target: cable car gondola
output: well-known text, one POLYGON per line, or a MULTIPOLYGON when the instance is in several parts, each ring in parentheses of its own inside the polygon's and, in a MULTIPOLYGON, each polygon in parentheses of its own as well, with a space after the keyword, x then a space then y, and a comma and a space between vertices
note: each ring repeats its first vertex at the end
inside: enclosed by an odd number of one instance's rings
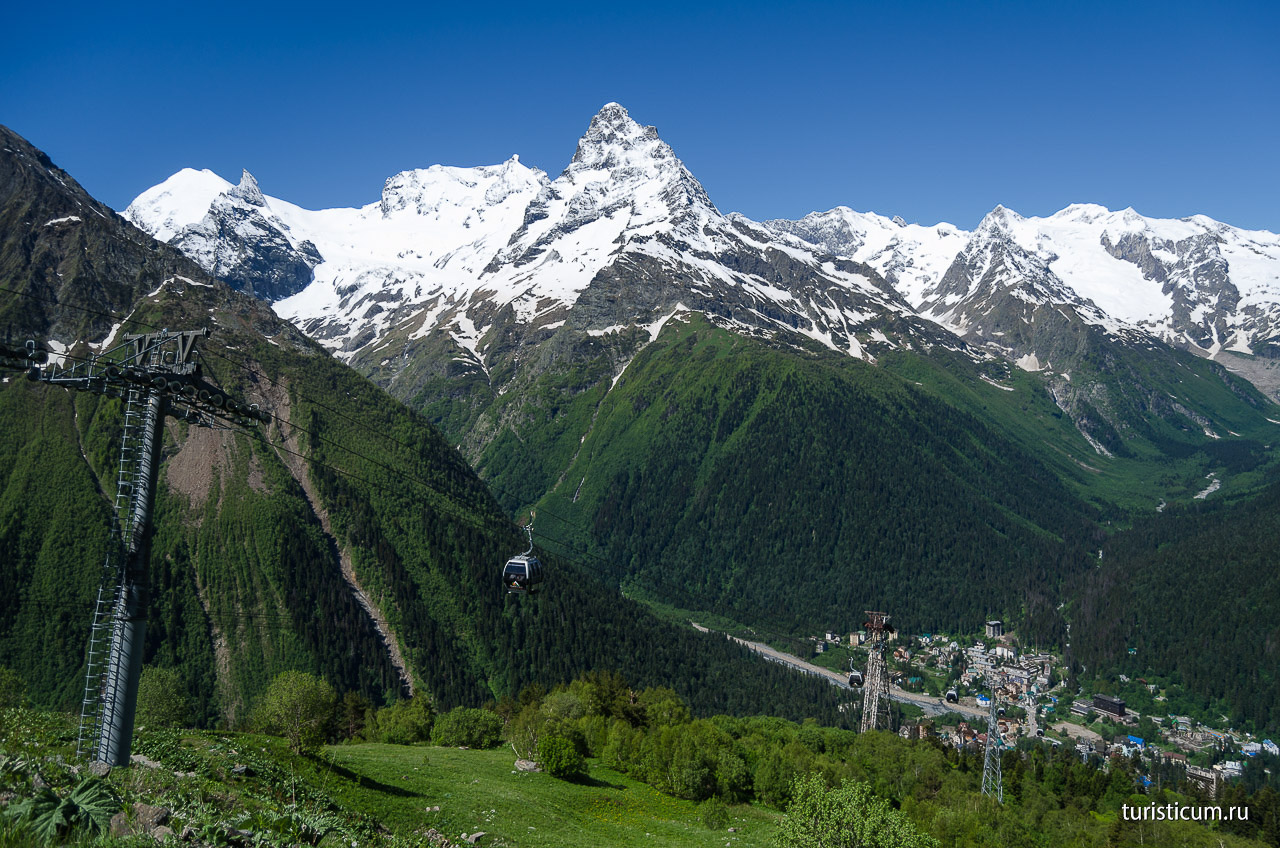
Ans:
POLYGON ((862 671, 854 667, 854 660, 850 657, 850 672, 848 676, 848 685, 852 687, 860 687, 864 685, 864 679, 862 671))
POLYGON ((527 551, 508 560, 503 570, 502 579, 508 593, 534 594, 537 590, 537 586, 543 581, 542 565, 537 557, 532 555, 533 547, 532 537, 533 515, 529 523, 525 528, 529 538, 529 547, 527 551))
POLYGON ((957 692, 954 688, 947 691, 945 697, 947 702, 954 703, 958 703, 958 696, 957 692))

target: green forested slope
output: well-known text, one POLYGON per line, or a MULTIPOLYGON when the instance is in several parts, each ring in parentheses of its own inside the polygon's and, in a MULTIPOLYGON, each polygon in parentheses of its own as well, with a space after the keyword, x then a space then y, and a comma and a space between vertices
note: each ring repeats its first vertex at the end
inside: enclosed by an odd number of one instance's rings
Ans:
MULTIPOLYGON (((349 550, 357 577, 385 612, 420 685, 445 706, 511 694, 530 681, 555 681, 591 668, 619 668, 641 683, 673 685, 701 709, 821 715, 836 722, 836 692, 818 681, 799 681, 722 640, 662 624, 569 563, 551 557, 548 591, 534 598, 503 595, 497 576, 504 558, 524 548, 521 536, 464 461, 429 425, 350 370, 298 340, 277 346, 254 335, 261 308, 221 288, 189 286, 179 296, 163 290, 138 311, 138 321, 181 326, 210 314, 218 329, 204 344, 207 373, 231 393, 273 409, 278 420, 251 435, 211 432, 169 423, 152 558, 153 603, 146 661, 178 667, 204 721, 238 721, 272 676, 287 667, 311 671, 381 702, 398 684, 376 633, 340 576, 337 548, 349 550), (308 455, 301 469, 313 481, 334 536, 326 536, 312 503, 288 463, 294 449, 308 455)), ((76 703, 89 610, 108 533, 109 504, 96 485, 112 488, 120 401, 76 398, 64 390, 16 380, 0 392, 6 477, 0 543, 6 554, 0 610, 0 638, 7 661, 30 681, 36 702, 69 707, 76 703)))
POLYGON ((1236 502, 1175 507, 1141 521, 1107 543, 1100 568, 1090 574, 1081 589, 1072 634, 1073 655, 1084 679, 1101 670, 1158 680, 1169 701, 1157 702, 1140 686, 1118 689, 1141 711, 1159 715, 1190 710, 1217 720, 1219 712, 1226 713, 1233 724, 1249 723, 1272 732, 1280 729, 1280 520, 1280 484, 1273 484, 1255 497, 1236 502))
MULTIPOLYGON (((612 574, 667 602, 790 631, 806 626, 857 627, 863 608, 889 608, 906 628, 965 630, 993 612, 1014 616, 1080 566, 1077 552, 1090 533, 1091 509, 1078 500, 1039 462, 972 416, 954 409, 892 374, 847 357, 803 356, 711 327, 695 315, 688 323, 673 322, 635 358, 615 387, 582 396, 599 402, 576 457, 553 492, 541 501, 540 526, 555 537, 578 533, 615 569, 612 574)), ((516 488, 522 465, 504 461, 503 453, 537 457, 529 446, 495 442, 480 464, 500 492, 516 488)))
MULTIPOLYGON (((1042 375, 948 353, 894 352, 875 365, 721 331, 695 315, 668 323, 654 343, 611 337, 560 347, 561 356, 540 375, 525 373, 466 419, 474 429, 450 432, 455 441, 469 444, 480 431, 493 434, 475 464, 508 510, 539 506, 538 529, 552 539, 575 539, 594 554, 585 563, 647 600, 792 634, 859 626, 864 608, 887 608, 906 629, 973 632, 986 614, 1012 619, 1027 643, 1064 645, 1066 620, 1084 615, 1075 629, 1115 630, 1094 618, 1101 602, 1117 620, 1130 621, 1144 601, 1129 595, 1127 568, 1142 570, 1150 539, 1107 547, 1107 572, 1126 592, 1085 591, 1108 539, 1161 505, 1191 502, 1215 478, 1222 485, 1214 497, 1245 505, 1274 477, 1274 405, 1212 363, 1175 351, 1130 345, 1107 351, 1093 345, 1071 379, 1100 381, 1095 412, 1118 424, 1110 457, 1090 447, 1068 412, 1055 404, 1042 375), (623 351, 640 349, 617 382, 604 378, 623 351)), ((1237 641, 1263 645, 1274 627, 1266 604, 1246 603, 1220 611, 1237 641)), ((1167 672, 1186 665, 1185 625, 1175 616, 1147 615, 1150 639, 1168 647, 1157 665, 1167 672)), ((1115 674, 1124 652, 1091 655, 1093 673, 1115 674)), ((1257 694, 1239 701, 1257 721, 1269 709, 1257 694)), ((1220 559, 1204 565, 1203 580, 1216 581, 1220 559)), ((1226 691, 1218 684, 1201 687, 1203 698, 1221 697, 1226 691)), ((1216 542, 1229 551, 1238 543, 1223 537, 1216 542)), ((1249 650, 1235 656, 1266 660, 1249 650)))

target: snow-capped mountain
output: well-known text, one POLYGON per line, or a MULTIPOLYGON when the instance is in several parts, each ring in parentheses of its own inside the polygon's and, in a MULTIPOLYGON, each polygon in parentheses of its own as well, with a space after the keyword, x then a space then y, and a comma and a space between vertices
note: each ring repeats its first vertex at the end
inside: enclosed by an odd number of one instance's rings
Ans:
POLYGON ((875 268, 914 306, 925 300, 925 292, 937 285, 969 235, 946 222, 930 227, 907 223, 898 217, 892 219, 873 213, 861 213, 842 206, 825 212, 814 212, 797 221, 777 219, 764 222, 765 226, 776 232, 789 234, 838 256, 847 256, 875 268))
MULTIPOLYGON (((870 361, 894 347, 960 349, 976 360, 998 357, 1027 371, 1043 372, 1046 390, 1099 453, 1123 449, 1124 433, 1141 426, 1142 409, 1211 430, 1147 384, 1145 359, 1158 339, 1209 356, 1263 351, 1280 330, 1280 236, 1244 231, 1201 217, 1166 221, 1082 204, 1045 218, 1026 218, 999 206, 971 233, 947 224, 921 226, 841 207, 798 220, 757 223, 737 214, 723 214, 654 128, 637 124, 620 105, 611 102, 593 117, 568 166, 555 179, 512 158, 498 165, 468 168, 438 166, 399 173, 386 181, 379 201, 357 209, 308 210, 263 194, 247 171, 236 186, 208 172, 183 171, 137 198, 125 214, 141 228, 176 245, 207 269, 271 301, 280 314, 401 397, 454 396, 439 380, 479 380, 496 396, 565 358, 598 356, 606 348, 614 378, 674 314, 692 310, 739 332, 819 345, 870 361)), ((1270 360, 1234 363, 1267 392, 1277 388, 1270 360)), ((498 429, 485 423, 480 441, 498 429)))
POLYGON ((1173 344, 1189 346, 1208 357, 1223 351, 1260 352, 1280 329, 1280 236, 1269 232, 1241 230, 1199 215, 1181 220, 1145 218, 1131 209, 1114 212, 1097 205, 1075 204, 1048 218, 1026 218, 999 206, 970 234, 946 224, 924 227, 860 213, 841 207, 796 221, 769 221, 766 225, 777 232, 791 234, 838 255, 849 256, 882 272, 920 313, 963 332, 973 332, 983 311, 981 304, 1003 287, 1021 285, 1024 300, 1085 307, 1085 320, 1113 331, 1121 327, 1141 328, 1173 344))
POLYGON ((594 116, 568 167, 554 180, 512 158, 500 165, 470 168, 435 166, 390 177, 379 201, 362 208, 309 211, 263 194, 247 171, 236 186, 207 171, 185 170, 139 196, 125 216, 233 283, 275 303, 277 310, 350 361, 391 335, 409 340, 444 331, 477 362, 484 362, 482 338, 501 314, 523 328, 601 330, 657 320, 678 306, 702 310, 747 330, 793 330, 860 357, 874 343, 892 343, 879 324, 919 314, 974 342, 987 343, 1019 360, 1051 361, 1046 351, 1011 345, 1008 310, 998 319, 991 311, 1011 293, 1023 303, 1069 306, 1085 321, 1114 333, 1138 328, 1211 357, 1223 350, 1259 352, 1280 332, 1280 235, 1243 231, 1201 216, 1180 220, 1148 219, 1132 211, 1077 204, 1047 218, 1026 218, 999 206, 971 233, 947 224, 924 226, 840 207, 795 221, 755 222, 721 212, 653 127, 641 127, 615 102, 594 116))
POLYGON ((183 171, 140 196, 124 214, 140 227, 179 246, 198 262, 273 301, 277 310, 346 359, 391 364, 420 338, 446 333, 463 355, 487 371, 489 344, 501 333, 552 332, 563 326, 595 335, 635 325, 652 325, 681 308, 706 312, 725 324, 753 332, 785 331, 808 336, 831 348, 862 357, 897 334, 947 336, 919 319, 900 294, 866 266, 821 255, 825 252, 794 238, 784 238, 738 215, 724 216, 654 128, 639 126, 619 104, 607 104, 592 120, 567 168, 554 180, 512 158, 501 165, 473 168, 434 167, 397 174, 387 181, 380 201, 358 209, 307 210, 262 194, 248 173, 236 187, 207 172, 183 171), (284 286, 307 275, 305 286, 284 286))
POLYGON ((220 277, 236 287, 272 302, 300 291, 311 282, 313 269, 324 260, 309 239, 296 236, 268 205, 254 177, 245 170, 238 185, 232 185, 211 172, 185 169, 137 198, 125 213, 135 223, 146 221, 145 229, 160 240, 168 241, 210 273, 220 277))

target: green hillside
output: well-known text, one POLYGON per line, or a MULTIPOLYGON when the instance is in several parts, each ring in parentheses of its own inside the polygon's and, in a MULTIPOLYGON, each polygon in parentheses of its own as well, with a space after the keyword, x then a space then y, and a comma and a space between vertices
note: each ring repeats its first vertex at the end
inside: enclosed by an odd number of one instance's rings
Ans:
POLYGON ((1081 343, 1084 353, 1074 362, 1068 375, 1029 373, 999 360, 975 365, 965 357, 936 352, 928 358, 906 351, 882 357, 881 366, 983 421, 1045 464, 1076 496, 1096 506, 1107 519, 1123 523, 1131 513, 1152 513, 1160 503, 1189 502, 1206 487, 1206 474, 1219 477, 1221 496, 1258 491, 1274 472, 1278 460, 1269 447, 1280 431, 1278 408, 1252 386, 1215 363, 1172 348, 1104 339, 1096 329, 1081 343), (1067 384, 1074 384, 1070 402, 1075 409, 1070 415, 1052 399, 1067 384), (1105 455, 1084 439, 1080 426, 1090 431, 1105 455))
MULTIPOLYGON (((200 723, 236 726, 271 677, 286 668, 311 671, 378 704, 403 693, 401 671, 370 616, 355 600, 354 580, 381 614, 409 681, 443 707, 511 695, 531 681, 553 682, 592 668, 618 668, 642 684, 671 684, 700 711, 762 712, 839 721, 835 690, 817 681, 799 680, 724 640, 662 623, 568 561, 548 554, 548 592, 528 599, 503 594, 498 574, 507 557, 525 548, 522 535, 455 448, 423 419, 332 358, 259 302, 230 290, 171 249, 152 241, 95 201, 36 150, 6 130, 0 174, 1 307, 6 318, 4 342, 102 340, 113 327, 120 332, 211 328, 212 336, 199 342, 204 378, 274 414, 270 423, 242 432, 167 422, 150 569, 152 589, 145 663, 177 668, 200 723), (118 301, 97 299, 106 280, 125 279, 118 301), (50 219, 67 219, 65 231, 43 226, 50 219)), ((0 656, 27 681, 37 705, 79 710, 89 620, 110 533, 122 410, 120 401, 31 383, 8 371, 0 401, 0 656)), ((90 349, 78 343, 66 354, 84 358, 90 349)))
MULTIPOLYGON (((473 457, 476 467, 511 513, 537 506, 541 534, 591 553, 583 564, 657 608, 790 635, 858 627, 864 608, 889 609, 906 630, 968 631, 992 613, 1016 622, 1024 640, 1063 646, 1066 624, 1099 606, 1079 603, 1104 547, 1113 580, 1143 567, 1143 544, 1107 540, 1168 504, 1190 504, 1211 485, 1224 510, 1251 502, 1275 476, 1275 405, 1213 363, 1173 350, 1118 344, 1105 363, 1082 357, 1071 379, 1100 384, 1096 398, 1130 398, 1127 408, 1111 401, 1093 429, 1118 420, 1110 457, 1096 450, 1046 388, 1046 376, 942 351, 889 353, 872 365, 820 349, 807 351, 718 329, 697 315, 668 323, 652 345, 642 331, 561 342, 543 370, 516 374, 503 392, 478 383, 463 401, 439 398, 425 407, 473 457), (609 375, 637 349, 616 383, 609 375)), ((1238 604, 1221 614, 1241 641, 1264 645, 1273 626, 1266 604, 1238 604)), ((1156 668, 1185 667, 1182 625, 1172 617, 1147 615, 1150 638, 1165 646, 1156 668)), ((1111 593, 1106 609, 1123 619, 1136 613, 1131 595, 1111 593)), ((1094 672, 1117 673, 1122 651, 1092 654, 1094 672)), ((1250 695, 1248 714, 1257 722, 1270 722, 1269 699, 1250 695)), ((1226 694, 1205 672, 1196 684, 1206 699, 1226 694)), ((1099 625, 1089 612, 1075 631, 1099 625)), ((1252 531, 1270 539, 1264 522, 1254 522, 1252 531)))
MULTIPOLYGON (((799 848, 815 843, 788 837, 787 821, 816 823, 842 812, 833 804, 799 807, 805 785, 825 788, 853 780, 896 826, 876 832, 881 846, 936 845, 952 848, 1062 848, 1125 848, 1148 845, 1227 848, 1274 845, 1280 834, 1280 797, 1272 786, 1233 787, 1220 806, 1249 809, 1246 822, 1138 821, 1128 817, 1144 807, 1204 810, 1205 802, 1170 771, 1165 787, 1140 793, 1129 763, 1081 762, 1072 750, 1037 745, 1004 754, 1003 804, 981 794, 982 756, 882 733, 863 734, 774 719, 717 717, 638 729, 621 720, 585 739, 587 772, 570 780, 519 769, 509 746, 482 749, 352 742, 328 746, 311 756, 293 756, 282 739, 255 734, 212 731, 140 731, 138 744, 149 760, 91 783, 103 819, 121 810, 139 833, 145 832, 144 814, 157 806, 168 812, 165 825, 178 835, 188 828, 202 844, 387 846, 393 848, 471 844, 490 846, 710 846, 799 848), (677 779, 732 771, 737 777, 700 793, 674 787, 650 767, 666 762, 677 779), (690 739, 707 740, 718 760, 687 744, 690 739)), ((58 717, 11 710, 4 717, 25 719, 25 732, 0 737, 10 752, 0 783, 15 805, 42 793, 55 799, 68 797, 81 779, 61 762, 73 733, 58 717)), ((28 846, 38 822, 0 813, 0 845, 28 846)), ((88 844, 83 825, 46 844, 88 844)), ((140 845, 148 836, 94 840, 104 846, 140 845)), ((599 715, 578 719, 587 728, 599 715)))
POLYGON ((985 424, 882 368, 819 352, 807 356, 715 328, 697 316, 673 322, 633 360, 615 386, 600 383, 557 404, 547 398, 570 377, 549 378, 545 396, 526 392, 520 425, 496 438, 476 465, 511 509, 522 505, 534 480, 552 490, 538 499, 540 527, 553 538, 578 537, 596 553, 601 571, 656 600, 790 632, 804 626, 856 627, 865 608, 890 608, 905 627, 958 629, 995 612, 1016 613, 1041 593, 1050 593, 1079 566, 1094 512, 1036 460, 985 424))
MULTIPOLYGON (((211 313, 221 332, 205 342, 205 365, 229 393, 271 408, 277 420, 253 434, 169 426, 152 557, 153 600, 147 662, 179 667, 204 721, 234 723, 271 676, 284 669, 303 668, 381 703, 399 689, 386 649, 341 576, 338 553, 349 554, 358 581, 384 612, 415 682, 443 705, 484 702, 536 680, 552 681, 594 667, 617 667, 643 682, 671 682, 702 709, 761 710, 835 718, 835 692, 815 681, 802 684, 722 640, 662 624, 562 558, 549 556, 550 590, 532 599, 503 595, 497 575, 507 556, 523 549, 522 537, 463 460, 430 426, 363 379, 307 345, 276 345, 255 336, 240 309, 261 309, 222 289, 191 286, 179 298, 163 293, 139 312, 139 320, 177 325, 211 313)), ((5 466, 0 543, 10 555, 0 607, 0 643, 40 703, 70 707, 77 702, 88 615, 108 531, 109 507, 100 489, 112 489, 120 402, 75 398, 64 390, 17 381, 0 394, 5 466)))

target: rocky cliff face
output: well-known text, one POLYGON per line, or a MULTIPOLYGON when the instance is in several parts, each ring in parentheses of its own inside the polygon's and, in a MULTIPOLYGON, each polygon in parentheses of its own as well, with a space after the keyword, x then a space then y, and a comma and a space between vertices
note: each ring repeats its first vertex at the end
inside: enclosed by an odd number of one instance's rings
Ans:
POLYGON ((1179 240, 1162 239, 1147 232, 1128 232, 1114 241, 1104 232, 1100 242, 1109 255, 1136 266, 1145 279, 1158 283, 1162 292, 1171 299, 1168 328, 1183 340, 1203 350, 1219 350, 1239 333, 1244 336, 1250 347, 1273 332, 1275 309, 1263 309, 1259 303, 1249 304, 1242 312, 1240 291, 1231 278, 1230 267, 1221 250, 1222 236, 1209 232, 1188 236, 1179 240))
POLYGON ((0 229, 0 273, 6 291, 0 291, 0 332, 14 342, 29 337, 48 337, 65 342, 84 335, 92 338, 104 336, 114 322, 111 314, 128 308, 148 282, 162 280, 165 267, 196 268, 175 249, 157 246, 109 209, 91 198, 71 177, 51 162, 48 157, 6 127, 0 127, 0 229), (71 291, 85 291, 104 313, 98 316, 60 306, 71 291), (121 244, 136 248, 127 251, 121 244))

